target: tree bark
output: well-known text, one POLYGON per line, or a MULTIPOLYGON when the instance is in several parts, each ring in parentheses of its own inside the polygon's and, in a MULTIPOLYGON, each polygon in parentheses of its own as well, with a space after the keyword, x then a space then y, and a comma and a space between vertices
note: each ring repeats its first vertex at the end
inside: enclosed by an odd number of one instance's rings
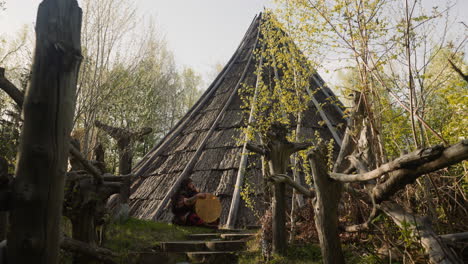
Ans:
POLYGON ((286 181, 292 185, 289 177, 285 175, 288 169, 291 154, 298 151, 307 149, 313 144, 307 143, 293 143, 288 141, 286 137, 288 130, 281 124, 276 123, 271 126, 269 133, 262 139, 263 142, 267 142, 266 145, 258 145, 250 143, 245 144, 247 149, 263 156, 266 160, 268 162, 269 172, 271 176, 270 180, 274 181, 274 186, 272 204, 272 213, 273 217, 272 221, 273 253, 280 255, 285 255, 287 247, 286 234, 286 181))
POLYGON ((439 158, 442 154, 445 148, 441 144, 433 147, 420 149, 405 155, 399 157, 394 160, 382 165, 374 170, 363 173, 350 175, 337 173, 332 173, 331 177, 336 180, 344 182, 348 182, 367 181, 379 178, 385 174, 402 168, 414 168, 420 165, 439 158))
POLYGON ((310 154, 309 159, 310 164, 314 181, 314 185, 316 194, 316 199, 314 203, 315 221, 320 243, 323 261, 326 264, 341 264, 345 262, 340 243, 338 228, 338 207, 341 197, 343 187, 341 183, 330 178, 327 173, 325 157, 324 153, 320 151, 319 147, 319 152, 310 154))
POLYGON ((462 140, 462 141, 449 147, 440 149, 438 157, 432 160, 427 161, 423 163, 405 167, 391 172, 388 180, 376 186, 373 191, 373 194, 377 203, 387 200, 389 198, 398 191, 408 184, 414 182, 419 177, 427 173, 441 169, 468 159, 468 140, 462 140))
MULTIPOLYGON (((8 195, 10 182, 12 178, 10 174, 9 176, 8 169, 8 164, 7 160, 2 157, 0 157, 0 192, 5 193, 7 194, 6 198, 7 202, 6 201, 6 206, 0 206, 0 208, 3 207, 8 207, 8 195)), ((8 228, 8 212, 2 212, 4 211, 0 212, 0 241, 2 241, 6 239, 7 232, 8 228)), ((7 209, 9 208, 5 208, 3 209, 7 209)))
POLYGON ((293 143, 288 141, 286 137, 288 131, 282 124, 273 124, 268 134, 263 140, 263 142, 267 142, 266 145, 258 145, 250 143, 247 143, 246 148, 263 156, 264 156, 268 163, 269 168, 269 172, 274 182, 274 193, 272 201, 272 231, 273 253, 285 256, 287 247, 286 224, 286 206, 285 181, 291 178, 287 177, 282 180, 274 181, 287 172, 290 160, 290 156, 295 152, 306 149, 312 145, 309 143, 293 143))
MULTIPOLYGON (((273 247, 273 252, 283 256, 286 252, 287 247, 286 226, 286 206, 285 183, 279 182, 281 183, 274 183, 272 205, 272 225, 273 247)), ((272 138, 268 144, 268 153, 267 158, 269 165, 271 175, 273 176, 277 174, 285 174, 287 171, 290 159, 291 152, 287 150, 287 145, 277 138, 272 138)))
POLYGON ((30 86, 27 91, 23 109, 24 121, 18 158, 15 181, 13 185, 13 207, 10 213, 11 228, 8 234, 7 259, 9 263, 21 264, 26 263, 53 264, 58 262, 60 223, 62 215, 62 210, 64 179, 68 157, 70 137, 75 107, 75 97, 78 72, 81 59, 80 37, 82 12, 75 0, 44 0, 39 7, 36 26, 36 46, 32 70, 33 74, 30 86))
MULTIPOLYGON (((79 211, 80 214, 70 219, 72 223, 72 235, 74 240, 80 241, 86 244, 91 247, 95 247, 97 244, 96 240, 95 213, 94 207, 89 208, 85 208, 79 211)), ((88 264, 93 263, 91 258, 87 255, 81 254, 76 254, 73 258, 73 264, 88 264)))

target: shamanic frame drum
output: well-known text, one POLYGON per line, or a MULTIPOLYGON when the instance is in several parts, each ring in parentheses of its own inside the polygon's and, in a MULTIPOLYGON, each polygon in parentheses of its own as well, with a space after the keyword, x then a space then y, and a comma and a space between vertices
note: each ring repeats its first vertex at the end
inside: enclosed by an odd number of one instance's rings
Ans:
POLYGON ((195 206, 195 210, 197 215, 206 223, 210 223, 215 221, 220 217, 222 208, 221 209, 221 204, 218 198, 212 194, 207 194, 205 199, 197 199, 195 206))

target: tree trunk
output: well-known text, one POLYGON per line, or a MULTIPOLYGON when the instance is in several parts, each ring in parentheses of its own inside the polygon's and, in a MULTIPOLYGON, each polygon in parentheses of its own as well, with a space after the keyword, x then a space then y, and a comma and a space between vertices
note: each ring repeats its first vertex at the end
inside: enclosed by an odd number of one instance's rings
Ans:
POLYGON ((309 155, 309 157, 316 194, 316 200, 314 204, 315 222, 319 238, 323 261, 326 264, 340 264, 345 262, 340 243, 338 228, 338 206, 341 198, 342 190, 342 183, 331 179, 328 174, 325 166, 326 162, 323 153, 309 155))
MULTIPOLYGON (((272 201, 272 231, 273 253, 284 255, 286 252, 287 247, 286 224, 286 206, 285 183, 275 183, 273 189, 274 195, 272 201)), ((267 155, 270 171, 270 175, 273 176, 279 174, 286 174, 289 164, 291 152, 288 149, 289 145, 277 139, 273 139, 268 145, 268 149, 270 150, 269 155, 267 155)))
POLYGON ((69 150, 70 135, 75 107, 75 99, 77 76, 81 59, 80 40, 82 12, 75 0, 44 0, 39 7, 36 26, 36 46, 32 70, 33 74, 30 86, 26 93, 23 112, 24 118, 24 123, 18 157, 15 181, 13 185, 13 207, 10 213, 11 226, 8 236, 7 257, 9 263, 24 264, 22 263, 53 264, 58 262, 60 225, 62 210, 64 180, 69 150))
MULTIPOLYGON (((8 192, 10 181, 12 177, 8 174, 8 164, 7 160, 2 157, 0 157, 0 191, 3 192, 8 192)), ((6 239, 7 232, 8 226, 8 212, 0 212, 0 242, 6 239)))
MULTIPOLYGON (((96 240, 95 219, 94 214, 95 216, 94 207, 92 209, 84 210, 80 210, 80 215, 70 219, 72 223, 72 231, 73 239, 78 241, 82 241, 91 247, 95 247, 97 245, 96 240)), ((82 264, 93 263, 92 261, 93 259, 86 255, 81 254, 77 254, 73 259, 73 263, 78 264, 82 264)))
POLYGON ((286 229, 286 206, 285 187, 285 183, 274 183, 274 196, 272 202, 272 217, 273 215, 272 224, 273 248, 273 252, 282 255, 286 253, 287 246, 286 229))
MULTIPOLYGON (((119 167, 119 175, 127 175, 131 173, 132 167, 132 153, 130 147, 131 142, 130 137, 126 137, 119 140, 119 150, 120 154, 119 167)), ((123 182, 121 191, 119 196, 120 204, 128 204, 129 199, 130 195, 130 179, 123 182)))
MULTIPOLYGON (((287 175, 285 178, 289 165, 291 154, 301 150, 305 150, 312 145, 309 143, 292 143, 287 140, 288 129, 282 124, 276 123, 271 126, 270 130, 262 140, 268 144, 264 145, 258 145, 251 143, 247 143, 246 148, 261 155, 268 161, 269 171, 269 180, 275 181, 274 190, 274 196, 272 200, 272 229, 273 253, 280 255, 285 255, 287 247, 286 230, 286 206, 285 181, 283 180, 277 181, 278 178, 290 179, 287 175)), ((288 184, 296 185, 294 181, 290 180, 288 184)))

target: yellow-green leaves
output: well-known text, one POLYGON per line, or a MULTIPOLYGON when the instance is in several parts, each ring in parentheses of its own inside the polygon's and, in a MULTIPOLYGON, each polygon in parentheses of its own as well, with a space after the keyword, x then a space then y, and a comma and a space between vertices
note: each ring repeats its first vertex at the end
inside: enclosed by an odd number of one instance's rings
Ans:
POLYGON ((249 112, 253 109, 252 114, 255 121, 249 129, 245 129, 245 134, 247 134, 249 139, 252 139, 254 134, 265 134, 273 123, 278 122, 286 125, 290 125, 295 122, 299 113, 303 112, 307 108, 310 98, 307 92, 309 85, 309 81, 314 71, 310 64, 289 36, 285 32, 282 25, 269 11, 263 14, 263 21, 260 27, 260 33, 261 37, 259 47, 255 52, 256 60, 261 62, 257 68, 256 73, 258 79, 255 87, 244 85, 240 92, 244 109, 249 112), (257 92, 257 96, 253 95, 257 92))

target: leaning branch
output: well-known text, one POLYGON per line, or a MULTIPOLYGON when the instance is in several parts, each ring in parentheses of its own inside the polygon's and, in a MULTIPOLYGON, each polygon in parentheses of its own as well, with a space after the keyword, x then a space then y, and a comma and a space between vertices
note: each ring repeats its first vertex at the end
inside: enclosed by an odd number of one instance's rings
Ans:
POLYGON ((400 169, 405 168, 413 168, 418 165, 423 164, 436 159, 442 155, 444 148, 442 145, 436 145, 436 146, 428 148, 417 150, 408 154, 402 156, 394 160, 383 165, 376 169, 369 172, 358 174, 352 174, 354 175, 347 174, 335 173, 331 173, 330 177, 336 180, 344 182, 348 182, 367 181, 378 178, 382 176, 387 173, 400 169))
POLYGON ((448 59, 450 60, 448 60, 454 70, 467 82, 468 82, 468 75, 463 73, 461 69, 456 66, 452 61, 453 60, 448 59))
POLYGON ((4 90, 15 102, 18 106, 20 108, 22 108, 24 100, 24 94, 12 83, 5 77, 5 69, 1 67, 0 68, 0 89, 4 90))
POLYGON ((118 140, 125 137, 129 137, 132 135, 131 134, 128 130, 121 128, 110 126, 103 123, 97 120, 95 122, 95 126, 101 129, 107 133, 109 135, 116 140, 118 140))
POLYGON ((284 174, 276 174, 270 177, 273 181, 280 183, 279 182, 288 184, 289 185, 303 195, 307 197, 312 198, 314 197, 314 192, 301 185, 292 179, 288 175, 284 174))
POLYGON ((388 180, 376 186, 373 191, 373 194, 377 203, 387 200, 388 198, 408 184, 414 182, 419 177, 425 174, 441 169, 468 159, 468 140, 462 140, 461 142, 444 149, 439 157, 431 161, 412 167, 404 168, 391 172, 388 180))
POLYGON ((310 147, 314 145, 311 143, 291 143, 293 144, 292 151, 294 153, 299 151, 308 149, 310 147))
POLYGON ((103 183, 103 179, 99 170, 86 159, 84 157, 81 153, 76 147, 71 144, 70 148, 70 152, 83 166, 88 172, 90 172, 98 184, 102 184, 103 183))
POLYGON ((246 144, 246 148, 250 151, 254 152, 261 155, 266 155, 266 151, 264 147, 265 146, 258 145, 250 142, 246 144))

